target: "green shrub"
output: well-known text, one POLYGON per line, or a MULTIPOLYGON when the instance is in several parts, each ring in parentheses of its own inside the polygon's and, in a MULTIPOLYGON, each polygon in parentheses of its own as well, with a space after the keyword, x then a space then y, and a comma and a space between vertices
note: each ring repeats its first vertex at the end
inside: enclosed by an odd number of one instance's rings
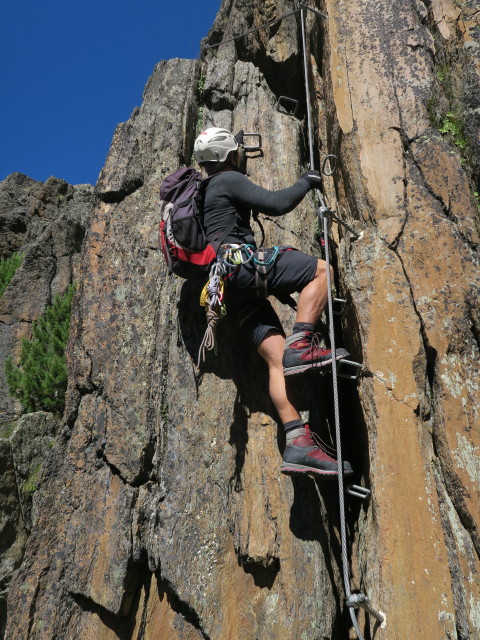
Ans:
POLYGON ((14 365, 12 357, 8 358, 5 365, 5 372, 10 394, 21 402, 24 413, 28 413, 41 410, 57 413, 61 413, 64 407, 67 382, 67 371, 65 359, 65 349, 69 334, 70 324, 71 304, 75 286, 71 285, 63 296, 57 295, 52 305, 47 307, 43 315, 33 324, 32 329, 33 336, 31 340, 23 339, 21 349, 20 362, 18 367, 14 365))
POLYGON ((9 258, 0 260, 0 297, 2 296, 6 288, 12 279, 16 271, 21 264, 22 260, 22 255, 18 252, 13 254, 9 258))
POLYGON ((23 485, 23 492, 30 494, 34 493, 37 489, 38 485, 38 481, 42 465, 41 463, 36 465, 23 485))
POLYGON ((459 113, 450 111, 445 115, 439 130, 441 133, 451 135, 454 142, 460 149, 464 150, 466 146, 466 141, 464 131, 463 118, 459 113))
POLYGON ((7 439, 10 437, 14 430, 16 426, 16 422, 15 421, 11 421, 3 424, 0 427, 0 439, 7 439))

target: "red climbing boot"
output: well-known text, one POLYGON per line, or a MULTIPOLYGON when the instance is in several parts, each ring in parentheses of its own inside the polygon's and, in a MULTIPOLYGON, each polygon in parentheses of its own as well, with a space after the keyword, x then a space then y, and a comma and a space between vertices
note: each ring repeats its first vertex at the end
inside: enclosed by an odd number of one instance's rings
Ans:
MULTIPOLYGON (((338 472, 337 460, 333 456, 336 452, 322 441, 317 434, 311 431, 309 425, 306 425, 287 432, 287 444, 284 452, 282 465, 280 469, 282 473, 289 475, 298 474, 321 476, 336 476, 338 472)), ((343 466, 344 476, 351 475, 353 471, 349 461, 344 461, 343 466)))
MULTIPOLYGON (((301 331, 291 335, 287 339, 283 359, 284 376, 301 373, 311 368, 331 365, 332 361, 332 351, 322 346, 322 339, 319 333, 311 331, 301 331)), ((335 353, 336 361, 346 357, 350 354, 344 349, 338 348, 335 353)))

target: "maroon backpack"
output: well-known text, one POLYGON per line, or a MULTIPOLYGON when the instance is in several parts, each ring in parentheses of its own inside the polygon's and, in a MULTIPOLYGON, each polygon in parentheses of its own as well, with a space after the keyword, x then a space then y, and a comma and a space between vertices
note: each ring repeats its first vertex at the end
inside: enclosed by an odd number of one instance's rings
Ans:
POLYGON ((201 175, 192 167, 180 169, 168 176, 161 185, 160 192, 160 208, 161 218, 159 232, 160 245, 170 273, 174 273, 184 278, 188 278, 204 274, 208 271, 210 265, 216 256, 216 248, 207 242, 203 222, 202 200, 205 187, 208 180, 202 181, 201 175))
POLYGON ((236 226, 237 218, 236 216, 231 225, 218 237, 212 242, 207 241, 203 220, 203 205, 204 195, 210 178, 202 179, 200 174, 194 168, 181 168, 168 176, 163 182, 160 189, 160 208, 161 218, 159 232, 160 244, 169 272, 186 279, 207 274, 211 264, 216 258, 219 247, 236 226))

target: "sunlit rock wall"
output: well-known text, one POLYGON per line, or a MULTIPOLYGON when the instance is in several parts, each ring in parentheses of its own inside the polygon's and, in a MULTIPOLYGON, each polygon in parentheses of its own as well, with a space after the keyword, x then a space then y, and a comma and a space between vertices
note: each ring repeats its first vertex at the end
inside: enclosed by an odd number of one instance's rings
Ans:
MULTIPOLYGON (((8 638, 189 639, 352 638, 341 582, 336 486, 279 475, 283 439, 267 392, 265 367, 227 318, 218 330, 218 355, 209 354, 201 382, 195 380, 193 365, 205 326, 196 286, 168 277, 157 248, 158 190, 163 177, 190 159, 196 131, 213 124, 262 134, 264 155, 250 153, 247 168, 253 180, 271 189, 291 184, 308 165, 298 13, 247 37, 204 50, 200 61, 174 60, 159 63, 146 87, 143 104, 117 131, 96 191, 100 199, 83 251, 82 278, 69 350, 70 382, 62 437, 49 458, 38 494, 38 517, 10 594, 8 638), (284 114, 275 107, 281 94, 300 101, 296 116, 284 114)), ((478 133, 474 116, 463 123, 464 148, 454 134, 443 132, 447 112, 476 113, 477 47, 468 2, 461 12, 453 3, 319 2, 326 19, 308 12, 307 26, 316 163, 329 152, 338 155, 338 172, 323 185, 330 205, 358 231, 358 240, 339 226, 332 229, 337 293, 348 300, 347 314, 338 324, 339 338, 364 367, 358 385, 341 380, 340 391, 344 451, 356 470, 355 480, 372 489, 370 502, 347 498, 348 541, 351 552, 352 589, 363 589, 387 615, 386 629, 376 629, 376 638, 403 640, 410 637, 471 639, 479 635, 478 528, 478 384, 476 378, 479 342, 478 208, 475 197, 478 133)), ((224 2, 205 44, 212 45, 292 11, 290 2, 224 2)), ((294 213, 265 223, 267 244, 291 244, 317 255, 315 205, 308 197, 294 213)), ((327 439, 331 428, 331 379, 310 376, 291 383, 299 406, 327 439)), ((372 637, 374 621, 359 614, 364 636, 372 637)), ((288 332, 294 319, 290 310, 279 310, 288 332)))

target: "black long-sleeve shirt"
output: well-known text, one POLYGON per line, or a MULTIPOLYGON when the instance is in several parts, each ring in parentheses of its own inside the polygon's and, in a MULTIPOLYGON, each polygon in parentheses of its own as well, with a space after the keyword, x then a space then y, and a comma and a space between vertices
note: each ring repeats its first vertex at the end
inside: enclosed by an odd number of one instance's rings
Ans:
POLYGON ((203 209, 204 213, 204 222, 208 241, 218 240, 231 225, 236 217, 237 222, 233 229, 222 242, 227 243, 246 243, 256 245, 250 223, 251 210, 274 216, 282 215, 294 209, 301 201, 309 190, 310 186, 307 179, 301 177, 293 186, 277 191, 269 191, 252 183, 247 177, 236 171, 227 170, 216 174, 209 178, 205 193, 203 209))

